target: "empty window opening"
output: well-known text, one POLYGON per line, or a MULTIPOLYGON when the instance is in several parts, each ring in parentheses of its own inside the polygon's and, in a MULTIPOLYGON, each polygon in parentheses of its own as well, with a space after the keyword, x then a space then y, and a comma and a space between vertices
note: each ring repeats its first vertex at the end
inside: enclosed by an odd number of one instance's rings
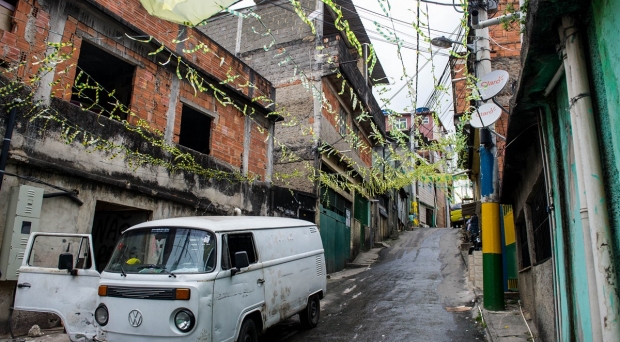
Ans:
POLYGON ((188 106, 183 105, 181 117, 181 123, 179 139, 179 144, 203 154, 210 154, 211 128, 212 119, 211 117, 188 106))
POLYGON ((17 5, 17 0, 0 0, 0 29, 6 31, 11 31, 12 27, 13 14, 17 5))
POLYGON ((123 120, 127 119, 127 114, 118 110, 114 111, 117 100, 127 108, 130 103, 132 92, 132 82, 135 70, 134 66, 99 48, 87 42, 83 41, 81 45, 76 74, 76 81, 74 85, 71 101, 73 104, 80 105, 87 108, 91 107, 89 110, 109 117, 112 112, 123 120), (79 89, 83 87, 95 87, 98 85, 106 90, 84 89, 79 89), (113 93, 113 97, 108 96, 113 93))

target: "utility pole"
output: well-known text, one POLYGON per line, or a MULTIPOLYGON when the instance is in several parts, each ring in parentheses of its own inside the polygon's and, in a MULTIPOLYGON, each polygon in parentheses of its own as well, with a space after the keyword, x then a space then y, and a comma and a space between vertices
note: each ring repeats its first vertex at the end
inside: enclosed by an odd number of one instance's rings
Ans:
MULTIPOLYGON (((504 301, 503 284, 502 244, 501 237, 499 194, 499 180, 497 158, 496 138, 489 133, 486 128, 480 129, 481 145, 479 149, 480 161, 481 217, 480 223, 481 230, 483 261, 483 304, 486 310, 500 311, 505 309, 504 301), (486 144, 482 144, 482 134, 487 134, 490 141, 486 144)), ((472 28, 475 28, 476 42, 475 46, 476 62, 476 77, 480 78, 491 72, 490 47, 488 26, 495 25, 500 22, 496 19, 489 21, 487 15, 486 2, 479 2, 478 8, 471 11, 472 28)))
MULTIPOLYGON (((483 286, 484 306, 487 310, 500 311, 505 309, 503 286, 502 242, 501 235, 499 193, 499 176, 497 160, 496 136, 490 133, 494 131, 494 124, 489 128, 480 128, 481 145, 479 149, 480 163, 481 228, 483 260, 483 286)), ((493 18, 488 20, 487 7, 490 2, 483 0, 470 0, 471 14, 471 26, 475 31, 475 44, 471 47, 468 43, 466 47, 474 52, 475 58, 476 77, 481 78, 491 72, 490 48, 488 27, 497 25, 507 20, 520 16, 520 11, 493 18)), ((462 44, 443 37, 431 39, 431 44, 440 47, 447 48, 455 44, 462 44)))

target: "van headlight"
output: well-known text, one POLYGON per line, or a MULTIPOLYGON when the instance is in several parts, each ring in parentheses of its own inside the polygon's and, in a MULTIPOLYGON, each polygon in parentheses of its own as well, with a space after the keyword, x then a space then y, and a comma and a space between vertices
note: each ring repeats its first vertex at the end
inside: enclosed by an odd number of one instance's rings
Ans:
POLYGON ((195 318, 193 314, 190 310, 186 309, 181 309, 175 314, 174 319, 175 326, 182 332, 189 332, 194 326, 195 322, 195 318))
POLYGON ((107 307, 103 304, 100 304, 95 311, 95 319, 96 321, 100 326, 104 326, 108 323, 109 315, 107 307))

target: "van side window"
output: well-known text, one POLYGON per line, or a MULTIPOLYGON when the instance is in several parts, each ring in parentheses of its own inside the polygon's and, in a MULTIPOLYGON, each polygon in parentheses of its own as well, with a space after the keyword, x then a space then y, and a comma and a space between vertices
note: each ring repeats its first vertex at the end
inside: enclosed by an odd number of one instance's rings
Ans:
POLYGON ((77 236, 58 236, 38 235, 33 243, 31 251, 27 261, 27 265, 36 267, 47 268, 57 268, 59 260, 58 256, 62 253, 71 253, 73 256, 73 263, 72 267, 78 269, 90 269, 92 266, 92 257, 90 254, 90 247, 88 238, 77 236))
POLYGON ((231 267, 235 267, 235 256, 234 258, 236 252, 244 251, 248 254, 249 263, 252 264, 257 262, 257 258, 256 251, 253 239, 253 235, 250 233, 241 233, 239 234, 231 234, 227 235, 227 244, 223 245, 228 247, 228 256, 231 267))

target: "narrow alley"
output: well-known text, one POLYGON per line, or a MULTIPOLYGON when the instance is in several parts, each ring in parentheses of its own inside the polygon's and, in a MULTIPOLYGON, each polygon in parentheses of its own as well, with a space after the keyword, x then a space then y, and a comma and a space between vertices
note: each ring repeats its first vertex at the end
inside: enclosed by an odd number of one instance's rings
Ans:
POLYGON ((484 341, 484 336, 469 309, 456 308, 462 306, 473 307, 474 293, 468 289, 465 280, 465 268, 458 249, 459 241, 458 229, 421 228, 403 232, 391 247, 382 250, 378 261, 369 268, 350 269, 331 275, 328 284, 328 294, 322 302, 321 319, 317 328, 306 331, 300 330, 296 317, 269 330, 261 341, 431 341, 484 341))

